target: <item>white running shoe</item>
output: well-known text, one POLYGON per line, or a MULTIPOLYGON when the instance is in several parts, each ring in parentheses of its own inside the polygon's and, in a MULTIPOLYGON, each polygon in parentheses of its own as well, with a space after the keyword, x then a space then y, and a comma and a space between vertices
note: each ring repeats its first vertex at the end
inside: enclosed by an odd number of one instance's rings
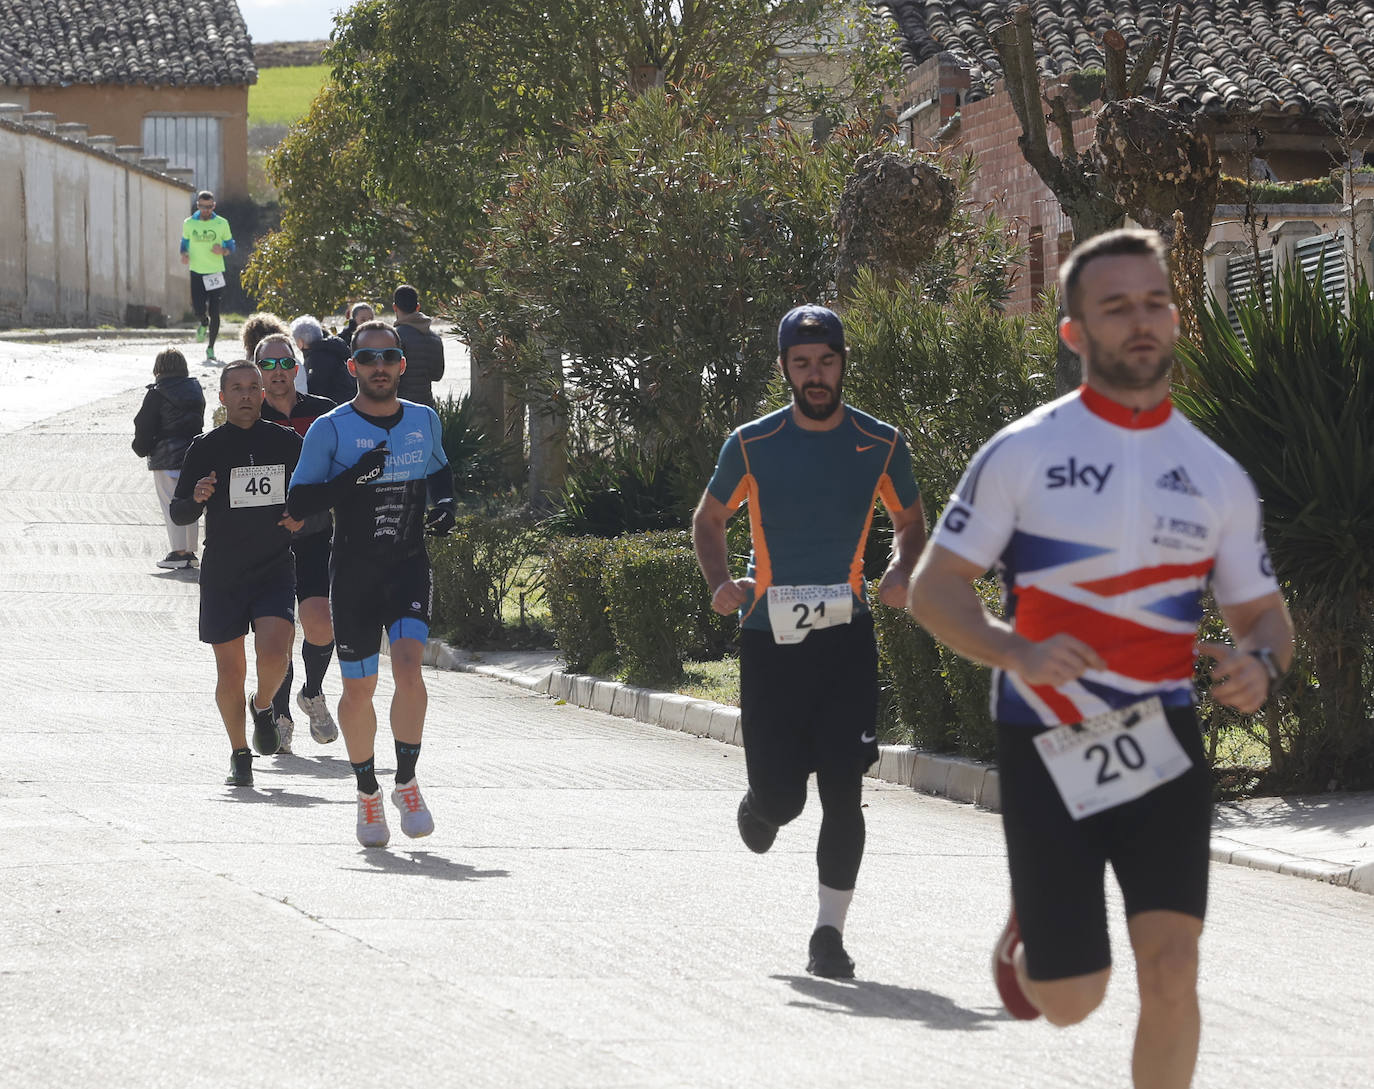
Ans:
POLYGON ((357 817, 356 832, 359 843, 365 847, 385 847, 389 841, 389 829, 386 822, 381 788, 371 794, 357 793, 357 817))
POLYGON ((277 752, 278 755, 294 755, 292 748, 292 742, 294 734, 294 721, 286 715, 278 714, 276 721, 280 742, 277 752))
POLYGON ((417 780, 413 779, 405 784, 397 784, 391 795, 391 799, 400 812, 402 832, 410 838, 420 838, 431 834, 434 829, 434 820, 419 790, 417 780))
POLYGON ((297 696, 297 706, 308 715, 310 732, 315 742, 321 744, 329 744, 338 738, 338 727, 329 710, 327 700, 322 691, 313 697, 305 697, 303 687, 297 696))

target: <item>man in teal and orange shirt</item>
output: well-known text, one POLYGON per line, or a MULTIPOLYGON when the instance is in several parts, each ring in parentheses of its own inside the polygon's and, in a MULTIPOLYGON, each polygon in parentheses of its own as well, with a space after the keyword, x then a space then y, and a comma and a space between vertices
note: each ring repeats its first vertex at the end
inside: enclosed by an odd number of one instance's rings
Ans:
POLYGON ((229 222, 215 213, 216 202, 213 193, 207 190, 197 194, 197 212, 184 221, 180 248, 182 264, 189 266, 192 304, 199 322, 196 339, 207 342, 206 358, 211 360, 220 322, 220 301, 225 285, 225 255, 236 250, 229 222))
POLYGON ((861 798, 863 772, 877 759, 877 650, 863 576, 863 558, 876 500, 881 500, 895 526, 893 555, 877 591, 883 604, 905 609, 908 579, 925 541, 924 516, 907 444, 898 430, 843 403, 841 393, 847 354, 841 318, 822 306, 800 306, 785 315, 778 330, 778 365, 793 394, 792 404, 737 428, 728 438, 692 521, 695 549, 717 613, 740 611, 741 720, 749 786, 736 815, 741 839, 756 854, 769 850, 779 827, 798 817, 806 801, 808 776, 814 771, 823 812, 817 848, 819 911, 806 970, 826 978, 852 978, 855 969, 841 939, 864 848, 865 830, 861 798), (748 503, 753 550, 746 578, 732 579, 727 564, 725 522, 744 503, 748 503))

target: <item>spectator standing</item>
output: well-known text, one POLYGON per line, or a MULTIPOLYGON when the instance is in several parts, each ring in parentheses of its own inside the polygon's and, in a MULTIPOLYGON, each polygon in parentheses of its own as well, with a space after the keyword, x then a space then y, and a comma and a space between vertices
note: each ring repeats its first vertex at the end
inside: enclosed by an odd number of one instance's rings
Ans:
POLYGON ((432 407, 436 406, 431 385, 443 377, 445 369, 444 353, 441 338, 431 330, 432 319, 420 312, 418 294, 413 286, 403 284, 395 290, 393 298, 396 331, 406 358, 406 364, 400 380, 399 398, 432 407))
MULTIPOLYGON (((272 312, 254 312, 245 320, 241 329, 241 340, 245 357, 251 360, 256 359, 256 349, 261 342, 270 336, 281 336, 289 341, 291 337, 290 328, 282 318, 272 312)), ((291 373, 296 392, 303 395, 308 392, 305 372, 303 367, 297 367, 291 373)))
POLYGON ((375 308, 369 303, 362 300, 351 305, 348 311, 349 319, 347 324, 339 335, 352 348, 352 341, 358 327, 371 321, 375 320, 375 308))
POLYGON ((156 566, 166 569, 190 568, 197 564, 198 524, 176 525, 169 516, 169 506, 179 477, 184 455, 191 442, 203 429, 206 401, 199 382, 189 376, 187 361, 178 349, 166 349, 156 356, 153 369, 154 383, 148 386, 144 400, 134 419, 135 433, 132 446, 135 453, 147 459, 165 522, 171 551, 156 566))
POLYGON ((338 336, 327 335, 320 322, 312 316, 302 315, 291 322, 290 333, 301 352, 306 378, 306 392, 313 396, 325 397, 338 404, 349 402, 357 394, 357 382, 349 371, 347 362, 352 354, 348 344, 338 336))

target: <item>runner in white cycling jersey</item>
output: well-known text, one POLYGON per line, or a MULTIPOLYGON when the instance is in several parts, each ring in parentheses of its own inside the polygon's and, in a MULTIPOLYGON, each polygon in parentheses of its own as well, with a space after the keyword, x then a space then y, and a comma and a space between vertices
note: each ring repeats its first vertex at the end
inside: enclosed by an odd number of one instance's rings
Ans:
POLYGON ((1150 231, 1114 231, 1077 247, 1060 273, 1068 313, 1059 331, 1083 361, 1086 385, 1004 428, 976 455, 947 506, 912 580, 911 611, 937 638, 970 659, 992 666, 992 712, 998 724, 998 761, 1013 907, 994 954, 994 975, 1005 1005, 1017 1017, 1068 1025, 1083 1020, 1103 1001, 1110 971, 1104 880, 1109 861, 1123 892, 1141 999, 1132 1070, 1136 1087, 1180 1089, 1190 1083, 1198 1049, 1197 956, 1206 905, 1211 782, 1193 709, 1193 661, 1197 651, 1216 659, 1212 697, 1247 714, 1258 710, 1291 656, 1292 627, 1264 548, 1258 495, 1243 469, 1172 409, 1168 389, 1178 326, 1162 241, 1150 231), (1237 644, 1195 644, 1203 596, 1209 587, 1237 644), (994 565, 1004 585, 1006 620, 987 613, 971 584, 994 565))

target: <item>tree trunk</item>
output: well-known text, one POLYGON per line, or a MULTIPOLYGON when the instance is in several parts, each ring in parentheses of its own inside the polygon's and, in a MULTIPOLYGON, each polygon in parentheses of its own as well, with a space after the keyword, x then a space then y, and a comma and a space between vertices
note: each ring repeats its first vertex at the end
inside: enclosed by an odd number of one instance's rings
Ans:
POLYGON ((486 434, 496 439, 504 433, 504 380, 489 348, 474 338, 470 346, 470 396, 474 409, 476 422, 486 434))
POLYGON ((530 461, 528 500, 533 510, 546 514, 555 507, 565 485, 567 466, 567 430, 568 422, 564 387, 561 350, 552 348, 542 351, 547 373, 547 384, 532 392, 529 405, 530 461))

